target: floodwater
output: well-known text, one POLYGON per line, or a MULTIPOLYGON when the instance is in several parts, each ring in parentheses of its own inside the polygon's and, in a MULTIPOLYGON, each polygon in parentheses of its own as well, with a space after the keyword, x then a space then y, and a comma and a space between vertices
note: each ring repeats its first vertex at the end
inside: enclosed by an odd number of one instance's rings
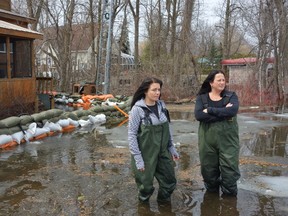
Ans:
POLYGON ((243 113, 238 115, 241 150, 240 163, 241 177, 238 182, 239 190, 237 198, 205 193, 200 171, 197 141, 198 122, 194 121, 193 113, 185 112, 171 112, 174 142, 182 158, 175 163, 175 167, 178 183, 170 204, 158 204, 156 200, 157 190, 157 182, 155 181, 156 189, 148 204, 139 204, 137 198, 137 189, 130 168, 130 157, 127 139, 127 123, 111 125, 95 125, 91 127, 77 129, 71 132, 48 137, 42 140, 23 144, 11 149, 0 152, 0 215, 94 215, 98 216, 107 215, 201 215, 205 216, 214 215, 232 216, 239 215, 247 216, 288 215, 288 114, 280 115, 272 113, 243 113))

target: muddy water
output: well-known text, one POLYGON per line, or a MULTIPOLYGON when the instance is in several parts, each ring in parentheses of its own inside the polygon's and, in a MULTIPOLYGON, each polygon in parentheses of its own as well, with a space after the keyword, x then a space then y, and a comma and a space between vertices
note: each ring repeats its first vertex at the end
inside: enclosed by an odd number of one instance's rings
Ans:
POLYGON ((237 198, 223 197, 219 195, 205 193, 199 167, 199 162, 197 142, 197 133, 198 123, 194 121, 193 113, 185 112, 171 112, 174 142, 181 156, 180 160, 175 163, 178 185, 172 196, 171 204, 160 204, 156 202, 157 184, 155 180, 156 190, 151 198, 149 205, 139 204, 137 200, 137 190, 130 169, 130 157, 127 145, 127 122, 118 128, 112 125, 98 125, 88 128, 83 128, 64 134, 60 134, 46 138, 40 141, 22 144, 13 149, 0 152, 0 215, 160 215, 225 215, 288 215, 288 142, 287 138, 288 130, 288 116, 269 113, 243 113, 238 116, 241 142, 241 177, 238 183, 239 191, 237 198))

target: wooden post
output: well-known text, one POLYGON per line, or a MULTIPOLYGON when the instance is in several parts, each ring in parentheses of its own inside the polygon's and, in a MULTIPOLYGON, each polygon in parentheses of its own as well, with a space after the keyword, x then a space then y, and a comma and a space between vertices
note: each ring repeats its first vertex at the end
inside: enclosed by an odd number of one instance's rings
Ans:
POLYGON ((39 111, 39 105, 38 94, 36 94, 35 101, 35 113, 38 113, 39 111))

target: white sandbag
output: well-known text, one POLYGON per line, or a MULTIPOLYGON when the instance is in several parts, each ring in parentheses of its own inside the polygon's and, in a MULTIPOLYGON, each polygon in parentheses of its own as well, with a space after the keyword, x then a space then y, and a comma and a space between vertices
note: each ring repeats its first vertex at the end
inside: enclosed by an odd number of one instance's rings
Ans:
POLYGON ((21 144, 21 142, 24 138, 24 133, 22 131, 18 131, 20 132, 17 132, 11 135, 14 141, 15 141, 19 144, 21 144))
POLYGON ((69 126, 69 120, 67 119, 60 119, 57 123, 63 128, 69 126))
POLYGON ((101 123, 106 122, 106 118, 105 114, 99 114, 95 116, 89 115, 88 114, 89 121, 93 124, 101 123))
POLYGON ((71 125, 75 125, 73 126, 77 127, 79 126, 79 122, 70 118, 68 118, 70 126, 71 125))
POLYGON ((50 129, 46 127, 47 128, 42 127, 44 128, 36 128, 36 130, 34 136, 34 137, 38 137, 37 136, 47 133, 46 134, 50 132, 50 129))
POLYGON ((92 123, 88 120, 84 120, 80 119, 79 121, 78 119, 78 123, 79 123, 81 127, 85 127, 91 124, 92 123))
POLYGON ((104 114, 97 114, 95 117, 98 122, 106 122, 106 115, 104 114))
POLYGON ((35 134, 37 126, 38 125, 34 122, 32 123, 28 126, 27 132, 31 133, 32 135, 35 134))
POLYGON ((78 103, 84 103, 82 99, 78 99, 77 102, 78 103))
POLYGON ((96 122, 95 116, 89 115, 88 114, 88 119, 91 124, 95 124, 96 122))
POLYGON ((12 136, 10 135, 0 135, 0 145, 10 142, 14 141, 13 140, 12 136))
POLYGON ((51 130, 49 131, 56 132, 61 132, 62 131, 62 127, 57 123, 50 122, 46 122, 44 126, 44 128, 48 128, 51 130))
POLYGON ((49 133, 50 131, 50 129, 46 127, 41 128, 37 128, 37 124, 36 123, 32 123, 29 125, 29 129, 26 132, 24 136, 24 138, 26 141, 27 142, 33 138, 43 134, 45 133, 49 133))
POLYGON ((25 141, 28 142, 30 141, 28 140, 31 140, 34 136, 34 134, 30 131, 32 130, 28 131, 30 130, 28 129, 25 134, 24 137, 25 141))

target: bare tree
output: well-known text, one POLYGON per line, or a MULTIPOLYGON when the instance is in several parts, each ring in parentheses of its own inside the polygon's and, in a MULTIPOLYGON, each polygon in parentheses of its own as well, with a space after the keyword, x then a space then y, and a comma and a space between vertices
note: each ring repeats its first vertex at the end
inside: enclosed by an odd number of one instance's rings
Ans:
MULTIPOLYGON (((196 63, 197 65, 193 52, 194 54, 193 49, 190 44, 192 44, 191 41, 193 41, 194 36, 192 33, 192 24, 191 26, 196 1, 194 0, 186 0, 184 4, 183 15, 183 20, 181 24, 181 28, 179 38, 179 44, 177 52, 177 56, 178 60, 177 59, 178 68, 180 69, 180 73, 184 74, 191 73, 191 69, 192 70, 194 75, 195 75, 195 79, 198 83, 197 76, 198 78, 197 73, 196 67, 197 69, 196 63), (190 63, 192 65, 189 67, 190 63)), ((176 71, 175 71, 173 76, 177 77, 176 71)), ((180 80, 176 78, 176 82, 179 82, 180 80)))
POLYGON ((288 23, 287 25, 288 20, 287 16, 288 12, 287 3, 286 1, 278 1, 274 0, 273 2, 275 6, 276 12, 275 19, 274 19, 277 24, 279 28, 278 32, 276 31, 275 30, 273 35, 275 50, 274 48, 275 62, 275 70, 277 90, 278 98, 280 103, 287 102, 288 100, 288 89, 287 84, 288 84, 287 80, 288 74, 287 70, 288 56, 287 52, 288 46, 288 23))
POLYGON ((38 0, 40 1, 32 0, 26 0, 27 4, 28 12, 29 17, 35 18, 36 21, 33 23, 32 24, 32 30, 37 30, 37 24, 38 26, 40 16, 43 8, 44 2, 44 0, 38 0))
POLYGON ((60 79, 60 91, 69 92, 71 87, 70 78, 70 74, 72 70, 71 48, 72 38, 72 25, 75 6, 75 0, 64 1, 62 0, 59 3, 53 2, 50 5, 47 1, 45 6, 49 16, 49 22, 54 26, 52 32, 51 30, 52 35, 47 35, 47 38, 54 38, 50 43, 53 49, 53 52, 46 53, 54 60, 59 71, 60 79), (57 55, 53 55, 54 52, 57 55), (55 36, 53 37, 53 33, 55 36))
MULTIPOLYGON (((138 65, 139 61, 139 29, 140 11, 140 0, 136 0, 135 5, 132 4, 131 0, 127 0, 131 11, 133 16, 134 22, 134 29, 135 33, 134 34, 134 59, 136 64, 138 65)), ((136 67, 136 71, 137 69, 139 67, 136 67)))
POLYGON ((170 52, 173 57, 174 55, 175 48, 176 36, 177 20, 179 16, 178 10, 179 12, 179 1, 176 0, 172 0, 172 3, 171 1, 167 1, 167 5, 168 19, 168 28, 166 29, 170 29, 170 25, 169 24, 171 18, 171 39, 170 52), (170 6, 171 8, 172 6, 172 11, 170 15, 170 6), (171 6, 170 5, 171 3, 171 6))
MULTIPOLYGON (((288 62, 287 49, 287 33, 288 29, 287 22, 287 1, 278 1, 256 0, 252 2, 245 2, 240 6, 244 9, 242 14, 247 23, 249 33, 257 38, 257 44, 255 48, 257 51, 257 56, 259 60, 258 64, 259 86, 260 94, 266 91, 270 91, 274 87, 276 88, 277 98, 279 103, 287 102, 287 70, 285 69, 288 62), (267 63, 266 59, 270 57, 274 57, 274 64, 272 76, 268 74, 267 67, 267 63), (267 82, 272 79, 271 83, 267 82), (271 86, 273 81, 274 84, 271 86)), ((261 105, 263 100, 260 96, 260 103, 261 105)))
MULTIPOLYGON (((94 6, 94 2, 93 0, 89 0, 89 5, 88 9, 90 20, 90 29, 92 41, 92 46, 91 44, 92 50, 90 59, 91 65, 91 70, 92 74, 94 71, 96 74, 96 43, 95 39, 96 35, 95 28, 95 16, 94 12, 95 8, 94 6)), ((94 82, 95 84, 95 79, 94 82)), ((95 75, 94 77, 96 77, 95 75)))

